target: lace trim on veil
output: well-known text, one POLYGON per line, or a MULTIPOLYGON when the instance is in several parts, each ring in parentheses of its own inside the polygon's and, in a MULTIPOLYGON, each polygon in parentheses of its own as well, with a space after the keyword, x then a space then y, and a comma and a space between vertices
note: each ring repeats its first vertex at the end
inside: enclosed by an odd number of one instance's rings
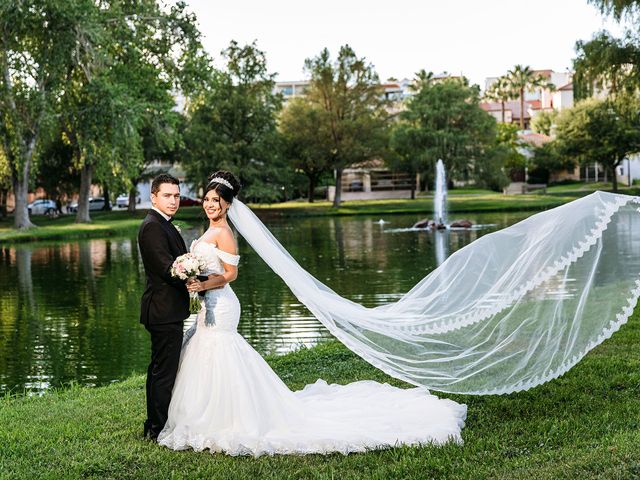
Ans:
MULTIPOLYGON (((486 319, 503 311, 526 294, 552 277, 565 268, 578 260, 600 239, 607 228, 614 214, 623 206, 630 202, 640 204, 640 197, 626 198, 618 197, 614 203, 608 203, 603 210, 590 234, 551 266, 539 274, 526 284, 517 289, 512 296, 501 302, 493 308, 469 313, 462 316, 461 320, 442 324, 431 330, 425 330, 425 333, 442 333, 463 328, 486 319)), ((627 303, 605 329, 580 352, 554 370, 550 370, 533 378, 526 382, 518 382, 510 386, 479 391, 479 395, 502 395, 530 389, 541 384, 561 376, 573 367, 591 350, 609 338, 624 325, 632 314, 640 296, 640 276, 635 282, 636 288, 630 289, 627 303)), ((387 364, 378 361, 368 352, 364 352, 360 346, 334 324, 322 322, 326 328, 347 347, 356 353, 372 365, 391 376, 420 387, 425 387, 400 371, 392 368, 387 364)), ((640 207, 636 210, 640 213, 640 207)))

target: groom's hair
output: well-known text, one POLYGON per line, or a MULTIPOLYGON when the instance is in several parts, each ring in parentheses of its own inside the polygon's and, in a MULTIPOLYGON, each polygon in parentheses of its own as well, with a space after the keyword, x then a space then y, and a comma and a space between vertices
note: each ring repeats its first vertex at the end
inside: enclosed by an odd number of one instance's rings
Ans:
POLYGON ((155 177, 152 182, 151 187, 151 194, 157 194, 160 189, 161 184, 169 183, 170 184, 179 185, 180 183, 178 179, 171 175, 167 173, 163 173, 155 177))

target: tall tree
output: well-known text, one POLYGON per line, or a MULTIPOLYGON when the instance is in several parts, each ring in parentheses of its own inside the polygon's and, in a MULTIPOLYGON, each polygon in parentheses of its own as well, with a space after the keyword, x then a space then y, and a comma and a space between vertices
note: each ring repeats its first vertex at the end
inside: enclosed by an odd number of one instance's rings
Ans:
POLYGON ((524 100, 526 92, 539 88, 554 90, 555 86, 549 82, 541 75, 532 70, 529 66, 516 65, 513 69, 509 70, 506 76, 508 85, 516 94, 520 101, 520 129, 524 131, 524 100))
POLYGON ((102 72, 85 84, 67 90, 63 103, 64 134, 74 152, 74 164, 80 173, 80 190, 76 223, 90 222, 89 207, 90 188, 96 179, 106 179, 110 177, 118 179, 127 177, 128 169, 132 164, 141 162, 140 138, 138 131, 141 106, 130 93, 126 85, 112 77, 111 73, 102 72))
POLYGON ((640 102, 637 96, 626 96, 620 95, 613 99, 590 99, 580 102, 574 107, 561 112, 558 119, 556 131, 557 136, 556 140, 558 151, 563 155, 577 160, 582 164, 588 164, 598 162, 605 166, 613 181, 613 190, 617 192, 617 179, 615 170, 627 156, 640 151, 640 102))
POLYGON ((209 174, 217 169, 226 169, 234 171, 243 185, 243 196, 254 201, 273 201, 281 198, 288 184, 288 169, 280 152, 280 139, 277 131, 276 116, 281 107, 281 96, 274 93, 274 75, 268 72, 265 54, 254 43, 242 47, 234 40, 222 54, 227 66, 221 71, 212 71, 200 95, 193 97, 184 134, 184 149, 181 160, 193 185, 204 186, 209 174))
POLYGON ((418 82, 418 91, 408 100, 406 110, 400 114, 400 123, 393 128, 392 141, 393 150, 403 158, 407 165, 405 170, 410 172, 420 169, 433 172, 437 159, 443 159, 449 178, 466 179, 472 174, 475 162, 482 160, 496 142, 496 123, 492 116, 479 107, 479 90, 478 86, 469 86, 467 79, 447 79, 439 82, 418 82))
POLYGON ((611 15, 618 21, 622 20, 625 17, 633 18, 638 16, 640 13, 640 0, 588 0, 589 3, 596 6, 604 15, 611 15))
POLYGON ((308 201, 313 203, 315 189, 322 175, 330 170, 329 159, 331 155, 331 135, 326 123, 319 122, 324 112, 305 97, 291 99, 283 110, 279 119, 279 126, 283 139, 284 154, 294 169, 301 171, 308 177, 308 201))
MULTIPOLYGON (((143 11, 136 6, 137 18, 143 23, 133 28, 123 28, 122 34, 118 35, 117 61, 124 72, 129 92, 142 106, 138 129, 142 157, 134 162, 130 161, 127 169, 128 177, 120 180, 129 191, 128 211, 135 212, 137 194, 136 185, 145 179, 155 176, 160 171, 148 168, 155 160, 175 161, 177 152, 182 145, 181 130, 185 118, 176 109, 176 93, 185 104, 197 92, 201 90, 201 85, 210 76, 211 60, 203 48, 195 16, 187 11, 185 2, 178 2, 165 12, 156 1, 151 1, 143 11), (148 17, 154 18, 154 22, 149 25, 148 17)), ((131 7, 127 1, 122 3, 127 6, 131 7)))
POLYGON ((16 204, 14 222, 15 228, 28 228, 34 226, 29 218, 27 206, 28 190, 40 137, 66 83, 68 72, 76 68, 86 69, 85 61, 94 47, 95 37, 95 21, 98 8, 92 0, 71 0, 63 2, 55 0, 0 0, 0 138, 8 162, 16 204))
POLYGON ((9 190, 11 186, 11 175, 9 166, 7 158, 3 150, 2 146, 0 146, 0 219, 6 218, 7 214, 7 199, 9 190))
POLYGON ((43 188, 50 199, 57 201, 61 201, 61 197, 65 196, 69 198, 77 191, 79 184, 79 172, 73 167, 73 150, 61 133, 59 128, 53 127, 50 131, 48 137, 42 141, 42 147, 37 168, 37 175, 34 181, 34 186, 43 188))
POLYGON ((306 93, 310 102, 319 109, 318 127, 330 132, 329 163, 336 173, 336 186, 333 206, 337 208, 341 204, 342 174, 344 168, 354 163, 370 159, 382 153, 387 146, 387 118, 386 103, 375 69, 362 57, 358 57, 350 46, 346 45, 340 48, 336 61, 332 61, 329 49, 324 49, 318 56, 305 60, 305 69, 310 76, 310 85, 306 93))
POLYGON ((513 89, 511 84, 507 76, 501 76, 495 81, 485 93, 485 99, 495 102, 500 102, 501 106, 501 119, 502 123, 505 123, 505 102, 514 98, 518 95, 513 89))
POLYGON ((119 0, 110 3, 100 11, 100 24, 103 29, 99 50, 94 53, 94 67, 85 78, 76 74, 71 76, 63 99, 66 134, 75 150, 75 162, 81 173, 80 199, 76 222, 89 222, 89 193, 92 183, 101 182, 105 190, 109 187, 121 188, 139 178, 150 159, 150 152, 144 156, 145 145, 172 143, 175 130, 156 126, 171 123, 173 102, 171 92, 179 90, 188 91, 191 87, 184 72, 192 72, 202 57, 199 35, 193 15, 187 13, 185 3, 179 2, 167 10, 156 0, 133 2, 119 0), (150 136, 164 137, 151 140, 150 136))
POLYGON ((557 119, 558 113, 556 110, 544 110, 539 113, 533 118, 531 123, 531 127, 534 132, 543 134, 548 136, 552 135, 554 126, 557 119))
POLYGON ((575 72, 573 80, 576 99, 583 99, 593 95, 595 90, 607 90, 609 94, 615 96, 618 92, 629 93, 636 91, 640 88, 640 38, 628 31, 624 39, 617 39, 607 32, 599 32, 589 42, 577 41, 576 46, 577 57, 573 60, 575 72))

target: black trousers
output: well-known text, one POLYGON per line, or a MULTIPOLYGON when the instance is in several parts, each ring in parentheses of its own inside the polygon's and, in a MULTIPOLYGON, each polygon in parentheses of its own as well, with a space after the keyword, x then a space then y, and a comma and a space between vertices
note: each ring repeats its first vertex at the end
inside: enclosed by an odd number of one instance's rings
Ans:
POLYGON ((151 336, 151 360, 147 372, 146 390, 147 410, 147 419, 144 426, 144 433, 152 438, 157 437, 167 421, 169 404, 170 404, 172 391, 176 377, 179 363, 183 334, 183 327, 181 322, 161 325, 147 325, 146 328, 151 336))

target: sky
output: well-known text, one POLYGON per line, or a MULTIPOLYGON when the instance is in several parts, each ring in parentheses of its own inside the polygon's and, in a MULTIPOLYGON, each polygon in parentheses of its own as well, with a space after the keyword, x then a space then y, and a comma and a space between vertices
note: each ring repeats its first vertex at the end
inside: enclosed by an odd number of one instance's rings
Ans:
POLYGON ((335 58, 340 45, 350 44, 358 56, 363 56, 373 64, 382 81, 388 78, 412 78, 421 68, 436 73, 464 74, 474 83, 484 86, 485 78, 499 76, 517 64, 528 65, 535 69, 551 69, 562 72, 570 70, 577 40, 590 40, 595 32, 606 29, 619 36, 624 28, 602 15, 585 0, 453 0, 435 2, 431 0, 380 1, 376 0, 327 0, 310 2, 301 0, 236 0, 223 2, 210 0, 186 0, 189 7, 197 16, 205 47, 219 66, 223 66, 220 53, 233 39, 243 44, 256 40, 258 47, 266 53, 269 72, 277 73, 277 81, 304 80, 304 59, 317 55, 326 46, 335 58))

